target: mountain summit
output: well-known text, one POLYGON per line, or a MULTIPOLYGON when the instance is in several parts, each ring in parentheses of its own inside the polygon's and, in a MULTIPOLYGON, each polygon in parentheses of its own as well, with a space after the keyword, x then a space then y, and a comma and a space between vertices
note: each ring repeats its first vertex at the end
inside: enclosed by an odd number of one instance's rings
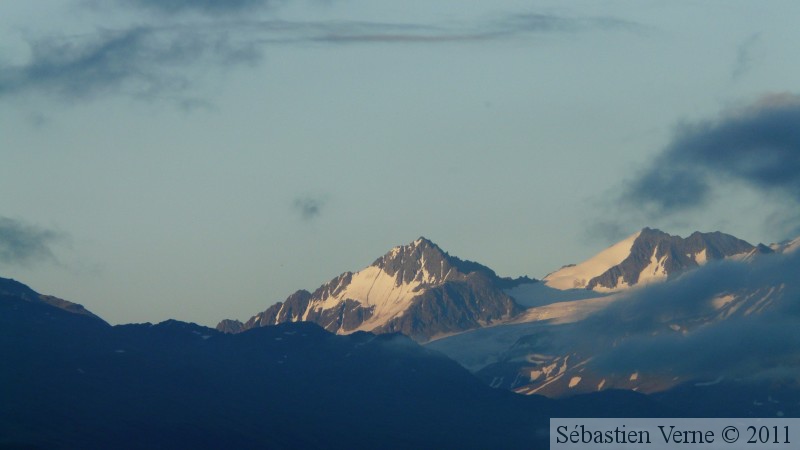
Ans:
POLYGON ((567 266, 546 276, 543 281, 547 286, 558 289, 586 289, 598 291, 615 291, 625 289, 634 285, 665 279, 670 276, 704 264, 708 261, 730 258, 749 258, 760 253, 772 253, 771 248, 762 245, 754 246, 745 241, 721 232, 695 232, 686 238, 671 235, 657 229, 645 228, 579 264, 567 266))
POLYGON ((23 300, 33 304, 48 305, 75 314, 88 317, 104 324, 107 323, 86 309, 82 305, 65 300, 54 296, 39 294, 26 285, 12 279, 0 278, 0 297, 8 296, 23 300))
POLYGON ((358 331, 369 331, 378 333, 401 332, 423 342, 439 335, 450 334, 507 320, 518 314, 524 309, 502 290, 534 280, 526 278, 512 279, 498 277, 494 271, 483 265, 451 256, 430 240, 421 237, 409 244, 395 247, 361 271, 344 273, 325 284, 312 293, 304 290, 298 291, 242 324, 232 321, 223 321, 217 326, 220 331, 237 332, 256 327, 288 322, 307 321, 316 323, 333 333, 346 334, 358 331))

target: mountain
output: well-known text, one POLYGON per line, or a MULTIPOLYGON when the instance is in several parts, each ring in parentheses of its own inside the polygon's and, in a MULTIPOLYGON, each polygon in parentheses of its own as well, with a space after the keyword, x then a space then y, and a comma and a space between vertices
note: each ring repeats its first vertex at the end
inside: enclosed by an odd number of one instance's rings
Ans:
POLYGON ((72 313, 89 317, 98 321, 105 323, 103 320, 86 309, 81 305, 56 297, 37 293, 27 286, 15 280, 0 277, 0 296, 11 296, 32 303, 49 305, 66 311, 72 313))
POLYGON ((733 236, 719 232, 706 233, 696 232, 686 238, 670 235, 657 229, 645 228, 615 244, 591 258, 579 264, 566 266, 546 276, 543 281, 547 286, 557 289, 585 289, 605 292, 622 290, 635 285, 658 281, 702 265, 709 261, 730 258, 747 258, 758 254, 771 253, 773 250, 763 245, 754 246, 733 236))
MULTIPOLYGON (((426 345, 460 362, 491 386, 521 393, 561 397, 610 389, 634 390, 647 393, 671 391, 686 392, 726 383, 788 381, 789 391, 796 389, 800 376, 800 361, 795 350, 800 342, 793 331, 800 325, 800 281, 800 252, 792 251, 792 241, 773 246, 772 251, 764 250, 764 246, 748 247, 732 237, 711 232, 711 238, 723 236, 722 240, 703 247, 700 252, 713 256, 695 266, 688 264, 680 271, 671 271, 663 283, 643 283, 638 289, 622 289, 608 295, 585 289, 569 290, 559 292, 595 293, 596 297, 576 298, 572 297, 558 298, 531 307, 511 323, 444 338, 426 345), (732 244, 725 250, 719 242, 732 244)), ((696 248, 674 246, 664 261, 677 255, 697 254, 696 248)), ((638 233, 611 250, 637 246, 638 233)), ((709 242, 709 237, 696 232, 688 239, 709 242)), ((541 282, 537 288, 554 289, 541 282)), ((766 395, 752 401, 765 402, 766 395)), ((651 248, 667 245, 662 241, 651 248)))
POLYGON ((796 239, 784 241, 780 243, 772 244, 768 247, 774 251, 780 253, 791 253, 797 250, 800 246, 800 237, 797 237, 796 239))
POLYGON ((521 313, 525 309, 503 290, 536 281, 525 277, 516 279, 502 278, 486 266, 454 257, 450 255, 428 239, 420 238, 409 244, 396 247, 359 272, 346 272, 311 292, 300 290, 242 324, 231 320, 221 322, 216 329, 226 332, 237 332, 262 326, 301 321, 313 322, 334 333, 345 334, 361 331, 380 333, 400 332, 422 342, 441 336, 508 321, 521 313))
POLYGON ((98 319, 27 298, 32 290, 14 293, 6 289, 0 295, 0 448, 82 449, 223 448, 259 449, 432 448, 543 448, 547 441, 548 418, 620 415, 627 417, 671 417, 674 411, 643 395, 606 392, 563 403, 536 396, 528 397, 490 388, 453 361, 401 335, 357 332, 344 336, 331 334, 313 323, 288 323, 231 334, 180 321, 112 326, 98 319))
MULTIPOLYGON (((770 250, 742 245, 736 238, 699 233, 700 247, 674 247, 663 261, 706 252, 708 261, 669 272, 668 280, 608 294, 589 289, 560 290, 528 279, 506 280, 482 265, 452 257, 425 238, 394 249, 360 272, 344 274, 313 292, 301 291, 247 322, 223 321, 218 330, 180 321, 112 326, 79 305, 40 294, 15 280, 0 280, 0 448, 329 448, 544 448, 549 417, 800 417, 800 307, 800 255, 789 241, 770 250), (385 327, 403 325, 412 316, 409 332, 421 341, 457 328, 460 332, 421 344, 385 327), (302 318, 325 316, 330 308, 338 312, 330 330, 302 318)), ((630 240, 625 262, 643 234, 654 234, 650 254, 672 241, 647 228, 630 240)))

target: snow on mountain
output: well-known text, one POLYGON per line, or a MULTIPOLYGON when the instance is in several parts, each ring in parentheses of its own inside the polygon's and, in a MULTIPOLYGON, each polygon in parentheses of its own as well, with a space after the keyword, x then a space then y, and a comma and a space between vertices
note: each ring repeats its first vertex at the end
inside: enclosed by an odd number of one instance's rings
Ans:
POLYGON ((754 246, 733 236, 718 232, 706 233, 696 232, 686 238, 671 235, 655 229, 646 228, 579 264, 565 267, 546 276, 543 281, 547 286, 557 289, 586 289, 602 292, 612 292, 626 289, 635 285, 662 281, 685 270, 703 265, 712 260, 727 259, 749 260, 763 253, 770 253, 774 250, 762 245, 754 246))
MULTIPOLYGON (((635 292, 627 291, 599 298, 561 303, 529 309, 517 321, 529 322, 528 328, 520 327, 517 332, 517 340, 492 356, 484 353, 482 360, 486 363, 476 374, 485 381, 520 394, 559 397, 610 389, 622 389, 648 393, 658 392, 709 375, 703 372, 693 373, 668 373, 656 371, 621 370, 591 366, 591 361, 616 346, 638 340, 667 340, 695 336, 728 320, 738 320, 742 325, 774 312, 786 301, 787 284, 782 283, 775 285, 754 285, 727 291, 706 298, 698 297, 694 307, 664 305, 658 312, 640 308, 635 299, 649 297, 647 288, 635 292), (626 317, 627 322, 609 323, 594 318, 584 321, 594 313, 602 310, 619 299, 628 303, 616 311, 626 317), (553 312, 546 310, 557 306, 553 312)), ((459 335, 450 340, 446 339, 433 347, 450 355, 451 349, 458 346, 459 335)), ((491 333, 501 333, 504 326, 485 330, 483 340, 492 342, 491 333)), ((729 374, 721 372, 714 377, 722 377, 729 374)))
POLYGON ((552 324, 560 324, 576 322, 584 319, 593 313, 604 308, 620 298, 616 295, 568 301, 563 301, 537 307, 531 307, 514 319, 511 323, 523 323, 530 322, 547 321, 552 324))
POLYGON ((362 270, 342 274, 312 292, 300 290, 243 323, 223 320, 217 329, 234 333, 252 328, 301 321, 315 322, 333 333, 347 334, 362 330, 378 333, 400 332, 451 356, 493 386, 527 394, 558 396, 609 389, 633 389, 652 392, 668 388, 686 380, 676 376, 663 377, 640 371, 616 372, 599 371, 588 362, 631 336, 624 327, 611 327, 596 320, 619 309, 639 334, 664 336, 690 334, 705 324, 758 315, 770 310, 784 297, 784 286, 768 282, 752 286, 722 285, 703 294, 688 311, 679 310, 684 301, 671 295, 662 303, 666 309, 654 315, 643 309, 626 309, 632 298, 643 298, 674 285, 654 282, 672 280, 679 284, 701 266, 713 271, 718 265, 709 263, 725 259, 744 262, 753 267, 763 260, 762 254, 788 251, 796 242, 783 243, 779 249, 753 245, 724 233, 695 233, 685 238, 645 228, 582 263, 563 268, 547 276, 542 284, 526 278, 513 280, 499 277, 487 266, 453 257, 425 238, 392 249, 362 270))
POLYGON ((548 286, 560 290, 586 288, 588 282, 622 263, 631 253, 634 244, 636 240, 642 233, 638 232, 602 251, 593 257, 579 264, 575 265, 566 266, 546 276, 542 281, 548 286))
POLYGON ((523 277, 516 280, 499 277, 488 267, 451 256, 426 238, 419 238, 412 243, 394 248, 367 267, 357 272, 345 272, 311 293, 299 290, 285 301, 272 306, 240 326, 230 321, 221 321, 220 329, 236 332, 259 326, 273 325, 286 322, 306 321, 315 322, 331 332, 346 334, 357 331, 388 332, 401 332, 422 341, 441 335, 445 335, 509 320, 522 312, 523 308, 502 290, 535 281, 523 277))
POLYGON ((783 253, 788 253, 796 251, 800 246, 800 237, 793 239, 783 250, 783 253))
POLYGON ((800 237, 779 243, 773 244, 769 246, 772 250, 778 253, 791 253, 797 250, 800 246, 800 237))
POLYGON ((431 342, 427 345, 455 359, 493 387, 521 393, 558 397, 610 389, 623 389, 649 393, 662 391, 686 383, 705 386, 705 382, 723 377, 738 378, 766 360, 771 364, 787 364, 787 373, 800 373, 791 345, 783 344, 797 320, 797 254, 790 251, 793 240, 767 250, 761 245, 754 247, 728 235, 696 233, 684 239, 651 230, 646 245, 636 242, 631 253, 650 254, 649 262, 641 257, 639 268, 667 268, 667 276, 675 274, 669 258, 688 254, 699 267, 690 271, 691 265, 664 283, 642 283, 635 289, 619 290, 609 295, 585 289, 558 290, 544 284, 518 287, 512 290, 529 309, 507 324, 468 332, 431 342), (697 342, 709 347, 700 358, 688 359, 672 371, 666 351, 674 361, 685 357, 679 349, 697 342), (739 346, 738 341, 750 348, 770 348, 763 355, 756 350, 739 351, 739 346), (772 350, 789 358, 770 360, 772 350), (671 248, 667 256, 653 248, 671 248), (551 291, 562 292, 564 297, 552 296, 551 291), (537 292, 539 304, 531 303, 537 292), (703 264, 700 255, 709 256, 703 264), (530 293, 528 300, 519 293, 530 293), (541 301, 542 296, 549 297, 551 301, 541 301), (654 365, 668 368, 655 370, 654 365))
POLYGON ((590 365, 592 360, 622 343, 646 339, 669 339, 675 336, 689 336, 727 320, 744 320, 774 311, 785 297, 786 284, 773 286, 751 287, 725 292, 697 301, 699 307, 689 308, 667 305, 657 314, 640 308, 632 299, 648 297, 648 289, 622 291, 612 295, 589 299, 564 302, 529 309, 518 318, 516 328, 506 325, 472 332, 434 342, 430 346, 467 365, 480 378, 498 388, 508 389, 520 394, 560 397, 611 389, 632 390, 645 393, 659 392, 694 379, 693 375, 603 369, 590 365), (628 302, 626 306, 618 309, 628 322, 610 323, 591 316, 618 301, 628 302), (470 334, 481 340, 481 346, 469 347, 470 334))

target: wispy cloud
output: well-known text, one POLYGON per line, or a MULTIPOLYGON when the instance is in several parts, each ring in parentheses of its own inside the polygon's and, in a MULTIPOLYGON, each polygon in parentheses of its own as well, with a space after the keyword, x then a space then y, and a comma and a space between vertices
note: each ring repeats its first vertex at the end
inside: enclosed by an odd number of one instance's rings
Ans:
POLYGON ((638 23, 612 17, 600 16, 583 17, 579 16, 569 16, 535 13, 521 13, 510 15, 492 25, 498 31, 504 31, 511 34, 530 32, 577 32, 595 30, 616 30, 641 31, 646 28, 638 23))
POLYGON ((251 42, 240 42, 230 38, 227 33, 214 30, 200 30, 192 27, 169 29, 138 27, 122 31, 103 30, 91 35, 72 38, 43 38, 30 42, 31 58, 27 64, 16 66, 0 66, 0 96, 20 94, 43 93, 69 100, 90 98, 98 94, 123 93, 139 97, 154 97, 166 91, 179 93, 186 90, 190 83, 185 71, 186 67, 205 62, 226 66, 256 62, 261 56, 251 42))
POLYGON ((595 30, 617 30, 640 31, 646 28, 639 24, 609 17, 575 17, 529 13, 509 14, 502 18, 475 23, 438 25, 349 22, 318 24, 309 40, 335 43, 364 42, 425 43, 469 41, 490 41, 523 36, 527 34, 550 33, 574 33, 595 30))
POLYGON ((758 44, 761 39, 761 33, 753 33, 738 45, 736 59, 731 74, 732 79, 736 80, 738 79, 750 70, 756 58, 756 52, 758 44))
POLYGON ((606 242, 615 242, 619 241, 633 233, 638 228, 632 227, 630 223, 623 223, 618 221, 604 220, 599 220, 593 222, 587 226, 584 232, 584 239, 588 242, 593 242, 597 241, 606 242))
POLYGON ((328 200, 320 196, 303 195, 295 198, 292 204, 293 210, 305 221, 312 221, 319 217, 328 200))
POLYGON ((250 11, 264 7, 272 6, 277 3, 282 3, 275 0, 116 0, 119 4, 156 11, 161 13, 172 14, 190 12, 198 12, 206 14, 235 13, 250 11))
POLYGON ((572 17, 538 14, 512 14, 499 19, 462 24, 435 24, 356 21, 290 21, 261 18, 259 13, 249 17, 221 13, 241 11, 276 5, 274 0, 247 0, 223 1, 201 0, 127 0, 126 4, 136 7, 157 10, 164 13, 154 25, 115 29, 101 29, 78 36, 47 36, 28 39, 30 58, 26 63, 14 65, 0 63, 0 96, 43 94, 70 101, 90 99, 102 95, 123 95, 147 99, 163 96, 177 100, 182 107, 204 101, 190 93, 198 74, 212 67, 223 72, 233 67, 258 64, 269 46, 308 43, 335 45, 381 43, 417 45, 505 39, 538 33, 571 33, 600 29, 637 29, 636 24, 612 18, 598 17, 572 17), (207 13, 193 16, 178 19, 175 14, 189 11, 207 13))
POLYGON ((238 26, 251 31, 256 35, 259 42, 267 44, 316 43, 342 44, 346 43, 387 42, 432 42, 463 39, 463 35, 454 31, 448 32, 439 26, 420 24, 358 21, 307 21, 303 22, 275 20, 240 22, 238 26))
POLYGON ((27 265, 40 262, 51 261, 55 259, 51 246, 65 237, 61 234, 52 230, 42 228, 14 219, 0 216, 0 263, 12 265, 27 265))
POLYGON ((713 189, 719 183, 738 182, 762 191, 776 192, 783 195, 796 206, 800 201, 800 97, 792 94, 778 94, 764 97, 745 108, 725 112, 719 119, 679 125, 670 143, 642 172, 627 184, 620 202, 636 208, 645 208, 657 216, 704 206, 709 203, 713 189))

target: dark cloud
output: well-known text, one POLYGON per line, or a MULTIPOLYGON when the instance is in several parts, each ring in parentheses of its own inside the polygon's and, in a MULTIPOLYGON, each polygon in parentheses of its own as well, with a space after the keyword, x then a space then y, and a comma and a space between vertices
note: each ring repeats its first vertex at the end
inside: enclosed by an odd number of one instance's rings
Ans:
POLYGON ((321 214, 322 210, 328 201, 322 197, 316 196, 305 195, 295 198, 292 204, 293 208, 300 216, 304 221, 311 221, 317 218, 321 214))
POLYGON ((0 216, 0 263, 12 265, 28 265, 32 263, 55 260, 51 248, 53 244, 63 239, 63 235, 54 231, 37 227, 18 220, 0 216))
POLYGON ((661 214, 667 214, 680 210, 694 208, 706 204, 710 198, 711 188, 708 181, 708 174, 691 160, 670 161, 663 157, 658 159, 647 172, 636 179, 627 183, 626 190, 623 200, 637 207, 642 205, 652 209, 661 214))
POLYGON ((730 112, 717 120, 681 125, 674 134, 672 141, 646 169, 626 185, 621 200, 622 204, 638 209, 642 208, 659 215, 708 205, 714 186, 726 182, 742 183, 759 190, 783 194, 796 205, 800 200, 800 97, 789 94, 766 96, 748 108, 730 112))
POLYGON ((761 33, 754 33, 748 37, 738 46, 737 51, 736 59, 734 63, 731 75, 732 79, 736 80, 738 79, 750 70, 756 58, 755 52, 758 44, 761 39, 761 33))
POLYGON ((191 83, 185 72, 186 67, 204 63, 228 66, 257 62, 261 55, 252 42, 234 40, 223 30, 186 27, 171 29, 139 27, 123 31, 101 31, 93 35, 74 38, 44 38, 30 42, 31 58, 27 64, 18 66, 0 66, 0 96, 39 92, 70 100, 90 98, 99 94, 122 93, 138 97, 155 97, 162 94, 176 95, 186 91, 191 83))

